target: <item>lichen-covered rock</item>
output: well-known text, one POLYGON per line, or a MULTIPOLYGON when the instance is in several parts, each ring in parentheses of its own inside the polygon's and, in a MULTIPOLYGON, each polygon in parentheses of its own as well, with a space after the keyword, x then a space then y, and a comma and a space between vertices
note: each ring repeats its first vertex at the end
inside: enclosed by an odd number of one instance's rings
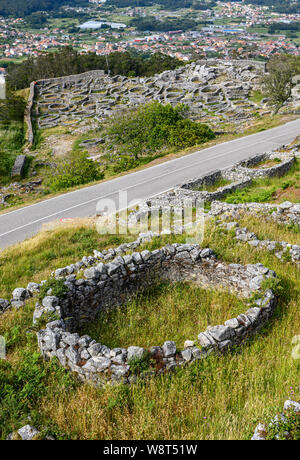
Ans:
POLYGON ((36 428, 28 424, 24 426, 18 430, 18 434, 20 435, 22 440, 32 440, 37 437, 40 433, 36 428))
POLYGON ((131 346, 127 348, 128 355, 127 353, 128 361, 129 361, 133 359, 142 359, 145 355, 146 351, 144 348, 135 346, 131 346))
POLYGON ((174 341, 167 341, 163 344, 162 348, 164 355, 165 358, 174 357, 176 353, 176 345, 174 341))
POLYGON ((266 440, 267 433, 266 432, 266 426, 260 423, 260 425, 259 423, 255 429, 254 435, 252 436, 251 440, 266 440))
POLYGON ((16 288, 13 292, 12 294, 13 300, 19 301, 23 301, 29 297, 30 297, 30 294, 27 289, 21 288, 16 288))

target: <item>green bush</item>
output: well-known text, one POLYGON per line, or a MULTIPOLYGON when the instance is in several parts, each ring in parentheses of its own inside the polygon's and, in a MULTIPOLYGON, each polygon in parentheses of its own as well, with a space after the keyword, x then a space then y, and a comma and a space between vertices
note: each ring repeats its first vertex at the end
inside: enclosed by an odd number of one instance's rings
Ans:
POLYGON ((228 195, 224 201, 228 203, 236 204, 240 203, 255 202, 269 202, 276 191, 275 187, 271 188, 271 190, 256 190, 253 188, 248 187, 241 190, 236 190, 231 194, 228 195))
POLYGON ((58 388, 67 388, 71 391, 75 387, 75 383, 70 374, 63 368, 59 364, 56 359, 46 364, 39 352, 34 352, 31 346, 28 345, 20 351, 20 359, 17 363, 12 365, 8 360, 0 360, 0 438, 5 439, 7 435, 18 427, 27 424, 30 416, 32 424, 40 426, 41 422, 41 417, 39 407, 47 392, 49 381, 54 378, 58 388))
POLYGON ((66 293, 67 292, 67 288, 64 283, 64 280, 60 279, 50 278, 42 285, 40 291, 39 296, 40 302, 47 294, 50 288, 52 290, 52 294, 50 294, 59 298, 63 297, 66 293))
MULTIPOLYGON (((150 154, 171 147, 181 148, 202 143, 215 137, 215 135, 207 125, 197 123, 185 118, 186 108, 182 103, 175 107, 169 105, 163 105, 156 101, 140 106, 137 110, 129 112, 125 117, 124 115, 113 119, 107 129, 107 135, 111 142, 111 148, 118 149, 119 153, 124 154, 136 160, 141 156, 150 154)), ((128 163, 128 158, 123 161, 128 163)))
POLYGON ((55 169, 53 174, 49 177, 48 182, 49 187, 53 191, 57 191, 68 188, 74 186, 84 184, 92 181, 104 179, 104 173, 100 169, 99 164, 87 158, 86 154, 82 154, 77 158, 72 159, 61 163, 55 169))
POLYGON ((130 369, 132 374, 140 374, 146 371, 148 371, 151 366, 155 364, 155 362, 151 357, 150 353, 148 351, 143 357, 139 358, 132 358, 129 362, 130 369))
POLYGON ((136 168, 139 164, 139 163, 134 157, 127 155, 120 155, 117 160, 116 163, 113 164, 112 168, 115 173, 121 173, 121 172, 136 168))
POLYGON ((267 440, 300 440, 300 414, 296 412, 292 409, 285 411, 283 415, 277 414, 277 418, 276 422, 271 422, 268 427, 267 434, 267 440))
POLYGON ((169 136, 169 140, 170 144, 175 146, 181 148, 189 147, 195 145, 200 144, 214 138, 215 136, 211 129, 205 124, 196 123, 189 119, 178 120, 175 127, 171 131, 169 136))

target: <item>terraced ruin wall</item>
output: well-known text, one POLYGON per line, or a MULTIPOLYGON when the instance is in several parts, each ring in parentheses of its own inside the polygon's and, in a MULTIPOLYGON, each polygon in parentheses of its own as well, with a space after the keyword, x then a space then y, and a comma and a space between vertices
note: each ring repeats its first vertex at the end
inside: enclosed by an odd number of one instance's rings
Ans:
MULTIPOLYGON (((66 76, 38 80, 35 82, 39 85, 42 85, 50 83, 65 84, 65 83, 76 82, 79 80, 89 80, 92 78, 96 78, 101 77, 105 75, 105 70, 92 70, 83 73, 66 76)), ((253 66, 258 69, 265 71, 266 67, 266 63, 253 60, 232 60, 228 61, 220 60, 198 60, 197 63, 199 65, 210 65, 217 66, 222 64, 236 66, 238 67, 243 66, 253 66)), ((142 79, 145 77, 141 77, 142 79)))
POLYGON ((223 61, 218 61, 197 62, 172 70, 165 71, 152 77, 143 77, 129 78, 117 75, 112 77, 99 70, 91 71, 81 74, 42 80, 35 82, 35 95, 32 114, 40 128, 48 128, 60 125, 77 125, 91 118, 101 122, 111 116, 154 100, 164 104, 168 103, 175 105, 182 103, 188 108, 188 116, 192 119, 200 119, 205 123, 215 123, 218 132, 221 124, 229 122, 236 123, 240 127, 240 121, 253 117, 253 111, 261 109, 249 99, 250 92, 259 85, 261 70, 261 63, 238 61, 223 61))

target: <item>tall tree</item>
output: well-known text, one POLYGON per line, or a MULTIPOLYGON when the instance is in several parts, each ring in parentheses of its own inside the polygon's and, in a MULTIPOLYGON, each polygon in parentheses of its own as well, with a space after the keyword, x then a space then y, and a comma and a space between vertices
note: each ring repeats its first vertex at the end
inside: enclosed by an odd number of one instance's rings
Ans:
POLYGON ((266 96, 270 99, 270 103, 274 108, 274 114, 278 113, 278 112, 289 98, 290 98, 293 84, 292 81, 293 77, 295 74, 295 67, 293 63, 287 56, 281 55, 282 56, 277 56, 271 59, 268 64, 268 72, 263 79, 263 85, 265 92, 266 96))

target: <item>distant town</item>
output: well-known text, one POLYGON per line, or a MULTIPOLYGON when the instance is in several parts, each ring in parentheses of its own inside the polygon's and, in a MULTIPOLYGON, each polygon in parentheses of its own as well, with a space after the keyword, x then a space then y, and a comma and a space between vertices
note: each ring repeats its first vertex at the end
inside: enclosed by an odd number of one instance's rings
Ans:
MULTIPOLYGON (((267 59, 270 55, 283 52, 294 55, 300 55, 300 30, 292 31, 287 25, 299 22, 300 14, 282 14, 271 11, 269 7, 233 2, 216 2, 214 7, 200 10, 187 9, 165 10, 160 6, 116 8, 108 7, 105 1, 91 0, 88 7, 62 7, 60 17, 50 17, 47 21, 35 24, 23 18, 0 18, 0 65, 3 73, 6 61, 18 61, 30 56, 36 56, 42 52, 53 50, 70 45, 83 53, 94 52, 98 55, 105 55, 115 51, 124 52, 130 49, 148 53, 155 53, 159 52, 184 61, 189 61, 198 57, 232 59, 267 59), (140 30, 139 21, 149 18, 157 21, 172 20, 191 20, 196 25, 192 28, 158 31, 140 30)), ((45 12, 45 19, 49 14, 45 12)))

